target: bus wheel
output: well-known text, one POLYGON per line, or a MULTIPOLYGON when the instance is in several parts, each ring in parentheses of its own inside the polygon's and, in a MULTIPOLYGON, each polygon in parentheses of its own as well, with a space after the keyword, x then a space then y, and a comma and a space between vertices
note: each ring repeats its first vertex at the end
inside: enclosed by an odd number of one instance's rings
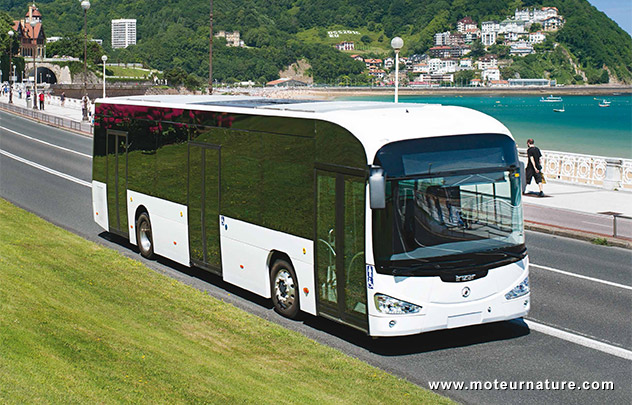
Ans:
POLYGON ((151 225, 149 218, 149 216, 146 212, 142 212, 139 216, 136 222, 136 236, 137 242, 141 255, 146 258, 150 259, 154 259, 153 239, 151 225))
POLYGON ((272 267, 271 272, 271 290, 272 300, 276 311, 282 315, 292 319, 296 319, 299 311, 299 298, 298 281, 294 269, 289 263, 284 260, 277 260, 272 267))

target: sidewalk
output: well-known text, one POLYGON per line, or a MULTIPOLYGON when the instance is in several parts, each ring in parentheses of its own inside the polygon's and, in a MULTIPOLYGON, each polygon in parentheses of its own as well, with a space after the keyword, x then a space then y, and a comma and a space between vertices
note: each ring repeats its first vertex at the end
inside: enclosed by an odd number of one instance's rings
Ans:
POLYGON ((527 192, 523 199, 525 226, 529 229, 592 240, 599 237, 608 239, 611 244, 632 247, 632 192, 626 191, 611 191, 600 188, 577 184, 554 181, 549 181, 544 186, 545 197, 537 197, 537 185, 533 183, 527 187, 527 192))
MULTIPOLYGON (((45 106, 44 110, 35 109, 31 106, 28 111, 36 112, 43 114, 61 118, 69 121, 77 123, 77 125, 55 125, 73 129, 77 129, 83 132, 91 132, 86 122, 82 120, 81 100, 77 99, 72 99, 66 98, 64 107, 61 106, 61 101, 58 95, 45 98, 45 106), (78 125, 83 122, 84 125, 78 125)), ((21 100, 18 96, 18 92, 14 92, 12 105, 8 105, 8 95, 0 94, 0 105, 6 106, 14 106, 26 110, 27 106, 25 96, 23 93, 21 100)), ((42 120, 54 125, 56 124, 53 120, 42 120)), ((30 117, 43 121, 37 117, 30 117)))
MULTIPOLYGON (((536 197, 537 185, 533 183, 527 186, 527 194, 523 196, 525 227, 528 229, 589 240, 597 238, 606 238, 610 244, 632 248, 632 191, 610 191, 591 186, 553 181, 549 181, 544 187, 545 197, 536 197)), ((66 107, 61 107, 59 97, 54 97, 47 101, 43 113, 75 122, 81 123, 82 116, 80 100, 66 99, 66 107)), ((14 93, 14 105, 25 108, 26 104, 24 98, 18 99, 14 93)), ((0 108, 8 102, 8 97, 0 94, 0 108)), ((86 133, 87 125, 83 122, 82 130, 86 133)), ((52 126, 56 124, 49 121, 52 126)))

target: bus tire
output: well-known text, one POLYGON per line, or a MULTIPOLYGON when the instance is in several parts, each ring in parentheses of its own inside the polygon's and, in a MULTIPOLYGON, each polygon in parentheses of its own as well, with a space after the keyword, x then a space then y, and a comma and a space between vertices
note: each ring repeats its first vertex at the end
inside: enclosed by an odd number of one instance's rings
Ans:
POLYGON ((150 219, 148 214, 146 212, 142 212, 138 217, 136 221, 136 238, 140 254, 144 257, 148 259, 152 259, 155 257, 154 253, 153 238, 150 219))
POLYGON ((278 260, 274 262, 270 272, 272 302, 276 311, 282 315, 291 319, 297 319, 300 307, 299 302, 299 293, 298 280, 292 265, 284 260, 278 260))

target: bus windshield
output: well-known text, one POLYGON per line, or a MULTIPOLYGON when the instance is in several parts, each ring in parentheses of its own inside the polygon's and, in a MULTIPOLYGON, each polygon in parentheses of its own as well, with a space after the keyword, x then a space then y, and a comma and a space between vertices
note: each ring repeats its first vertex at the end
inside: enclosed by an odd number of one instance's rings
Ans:
MULTIPOLYGON (((518 260, 524 256, 524 235, 521 202, 521 181, 517 165, 505 158, 501 158, 503 149, 501 144, 497 153, 474 153, 456 150, 449 154, 435 151, 428 154, 410 152, 401 156, 402 167, 428 167, 427 159, 433 160, 440 155, 451 158, 459 165, 450 167, 447 163, 451 159, 445 158, 433 166, 447 169, 445 173, 424 170, 415 174, 405 170, 401 178, 387 179, 386 190, 386 209, 374 211, 374 247, 378 269, 395 274, 424 274, 449 270, 464 270, 483 266, 488 268, 518 260), (461 154, 487 157, 487 166, 480 158, 476 165, 469 161, 470 170, 464 169, 464 159, 457 158, 461 154), (416 163, 406 162, 412 157, 416 158, 416 163)), ((494 149, 487 144, 484 151, 494 149)))

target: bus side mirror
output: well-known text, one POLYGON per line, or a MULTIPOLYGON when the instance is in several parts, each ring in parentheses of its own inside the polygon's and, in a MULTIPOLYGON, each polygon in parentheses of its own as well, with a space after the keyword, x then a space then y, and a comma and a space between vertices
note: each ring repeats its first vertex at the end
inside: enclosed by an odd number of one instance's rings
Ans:
POLYGON ((385 189, 385 185, 386 183, 384 171, 380 166, 371 166, 370 170, 369 179, 370 209, 384 209, 386 204, 385 203, 386 196, 385 189))

